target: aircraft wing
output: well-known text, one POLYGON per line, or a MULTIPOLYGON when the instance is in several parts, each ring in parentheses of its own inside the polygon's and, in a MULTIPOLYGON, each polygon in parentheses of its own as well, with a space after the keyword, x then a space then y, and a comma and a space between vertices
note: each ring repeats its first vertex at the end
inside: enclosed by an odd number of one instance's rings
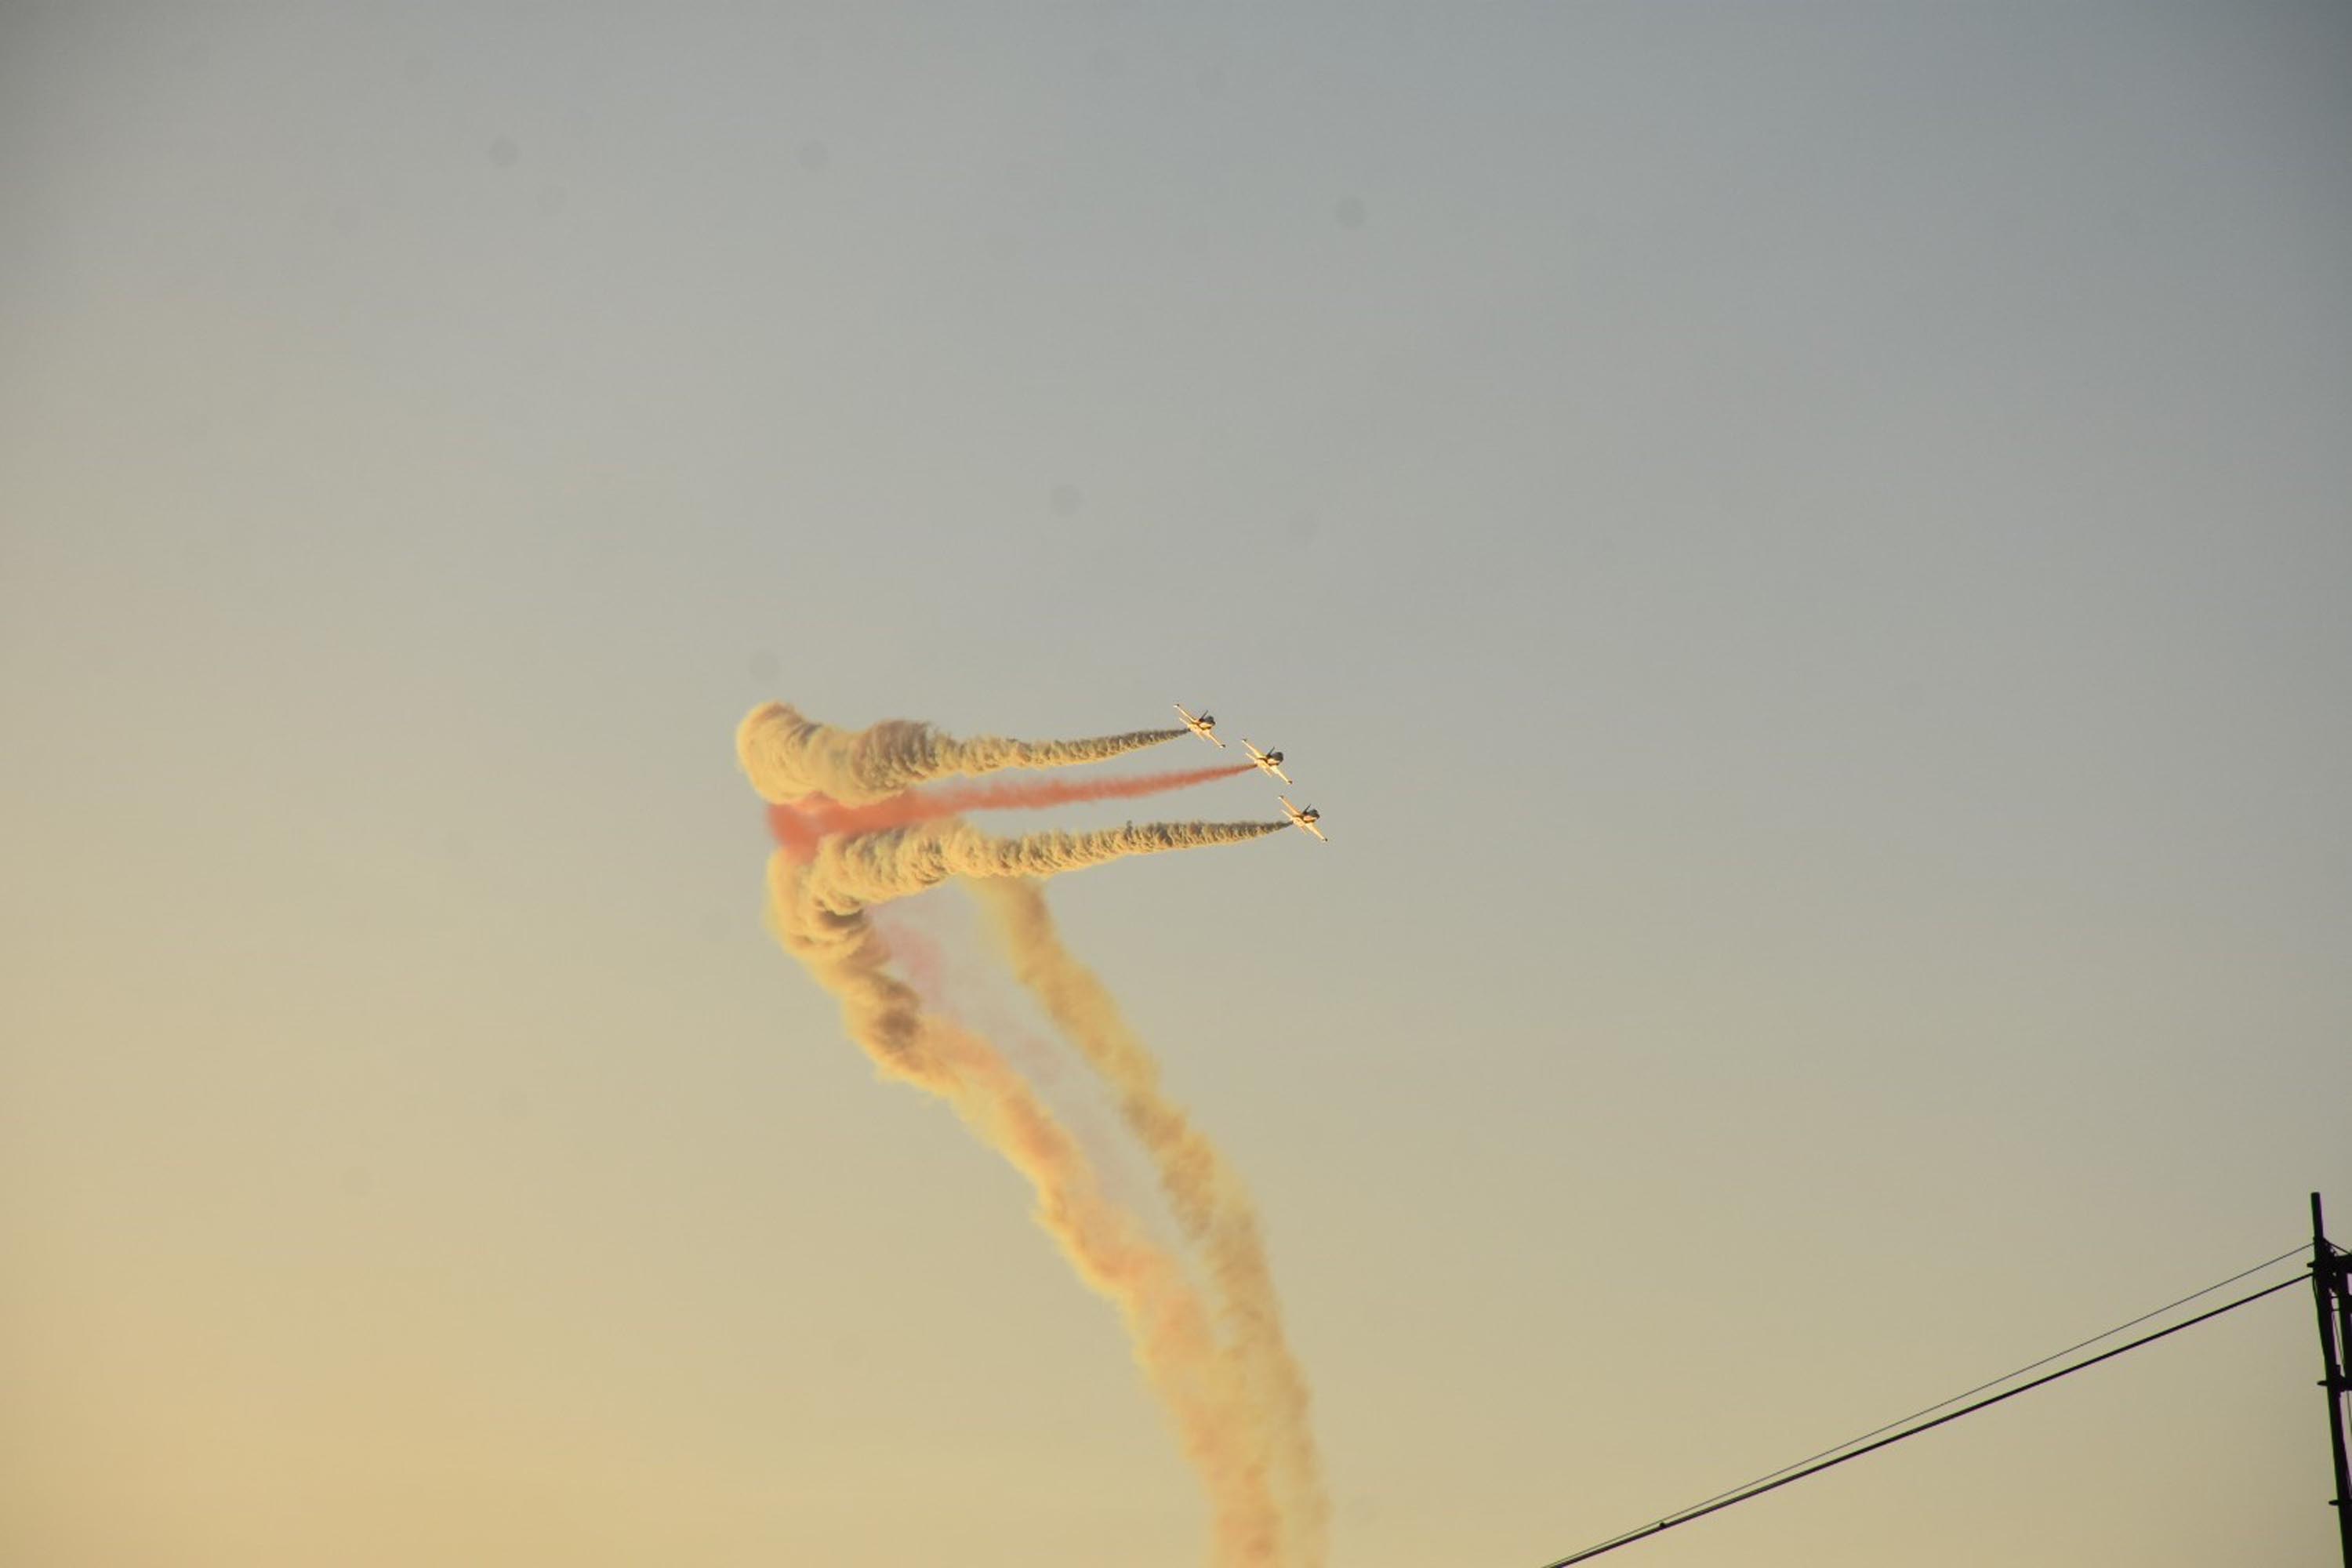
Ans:
POLYGON ((1319 840, 1328 843, 1328 839, 1315 821, 1302 817, 1297 824, 1319 840))
POLYGON ((1225 749, 1225 743, 1214 735, 1209 722, 1203 719, 1193 716, 1179 703, 1172 705, 1186 724, 1193 732, 1222 749, 1225 749))

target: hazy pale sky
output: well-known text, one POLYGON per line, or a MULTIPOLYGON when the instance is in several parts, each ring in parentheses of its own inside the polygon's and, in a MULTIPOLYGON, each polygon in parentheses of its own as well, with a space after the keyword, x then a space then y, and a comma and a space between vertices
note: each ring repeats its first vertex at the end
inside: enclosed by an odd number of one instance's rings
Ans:
MULTIPOLYGON (((765 836, 731 736, 752 703, 1041 737, 1160 725, 1179 700, 1287 754, 1330 831, 1091 869, 1053 886, 1054 908, 1256 1192, 1329 1470, 1338 1565, 1531 1567, 1974 1384, 2294 1245, 2315 1187, 2352 1232, 2352 20, 2332 5, 10 5, 0 29, 0 1559, 41 1565, 1198 1563, 1202 1504, 1108 1307, 1078 1288, 1028 1216, 1027 1192, 932 1101, 881 1083, 759 919, 765 836)), ((1633 1565, 2327 1564, 2336 1553, 2310 1305, 2294 1293, 1610 1560, 1633 1565)), ((1262 816, 1272 792, 1243 779, 1182 799, 1180 815, 1262 816)))

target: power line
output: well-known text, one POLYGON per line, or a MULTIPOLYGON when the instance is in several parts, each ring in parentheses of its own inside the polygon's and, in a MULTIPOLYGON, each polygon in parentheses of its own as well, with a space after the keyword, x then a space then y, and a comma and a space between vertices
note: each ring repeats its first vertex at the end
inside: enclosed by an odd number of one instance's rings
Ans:
POLYGON ((2295 1247, 2051 1354, 1899 1418, 1675 1511, 1685 1513, 1837 1453, 2012 1380, 2212 1293, 2285 1260, 2302 1256, 2308 1245, 2300 1243, 2295 1247))
MULTIPOLYGON (((2303 1276, 2298 1274, 2189 1319, 1915 1426, 1885 1436, 1817 1462, 1805 1462, 1787 1472, 1685 1510, 1648 1525, 1550 1563, 1545 1568, 1565 1568, 1751 1499, 1974 1413, 2206 1321, 2302 1282, 2303 1276)), ((2283 1260, 2283 1257, 2244 1272, 2252 1273, 2283 1260)))

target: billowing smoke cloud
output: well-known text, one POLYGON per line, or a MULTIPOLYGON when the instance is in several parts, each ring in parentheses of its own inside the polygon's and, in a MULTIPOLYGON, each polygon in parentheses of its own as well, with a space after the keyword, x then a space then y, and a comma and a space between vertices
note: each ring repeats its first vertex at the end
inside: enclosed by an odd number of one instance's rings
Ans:
POLYGON ((1108 760, 1187 734, 1184 729, 1150 730, 1077 741, 1027 742, 996 737, 953 738, 917 721, 889 721, 853 732, 813 721, 787 704, 770 702, 753 710, 738 727, 738 755, 755 790, 772 803, 790 803, 815 794, 850 804, 886 797, 930 780, 1020 768, 1058 767, 1108 760))
MULTIPOLYGON (((769 917, 781 942, 840 999, 847 1029, 885 1074, 946 1099, 974 1133, 1020 1170, 1037 1194, 1037 1217, 1086 1283, 1118 1304, 1142 1370, 1161 1400, 1211 1503, 1213 1563, 1223 1568, 1320 1568, 1326 1514, 1307 1416, 1307 1389, 1284 1340, 1254 1207, 1221 1156, 1159 1089, 1157 1068, 1095 979, 1058 946, 1034 879, 1133 855, 1233 843, 1283 831, 1287 822, 1144 824, 1097 833, 1046 832, 994 838, 958 818, 911 821, 872 832, 852 826, 769 860, 769 917), (1108 1196, 1083 1148, 988 1041, 926 1010, 918 991, 889 972, 894 953, 868 914, 873 905, 922 891, 953 876, 988 890, 1022 978, 1116 1095, 1125 1124, 1150 1155, 1182 1238, 1199 1252, 1211 1293, 1205 1298, 1181 1254, 1158 1242, 1142 1218, 1108 1196)), ((896 792, 924 768, 963 773, 1012 764, 964 747, 1024 747, 1025 742, 952 742, 919 725, 884 725, 885 741, 825 729, 774 704, 751 715, 738 736, 748 770, 761 754, 770 769, 760 793, 796 802, 819 790, 838 801, 896 792)), ((1026 746, 1033 756, 1081 762, 1168 737, 1144 735, 1026 746)))

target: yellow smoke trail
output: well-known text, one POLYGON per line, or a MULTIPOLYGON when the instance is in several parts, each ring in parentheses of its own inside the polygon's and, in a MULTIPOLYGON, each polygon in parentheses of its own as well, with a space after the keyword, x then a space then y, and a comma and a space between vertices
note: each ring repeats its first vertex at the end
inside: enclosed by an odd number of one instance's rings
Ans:
POLYGON ((971 890, 991 913, 1013 971, 1114 1092, 1128 1128, 1149 1154, 1178 1227, 1203 1258, 1221 1300, 1220 1319, 1238 1360, 1252 1423, 1270 1443, 1297 1562, 1321 1563, 1329 1512, 1309 1419, 1309 1389, 1287 1343, 1255 1206, 1237 1173, 1161 1087, 1158 1064, 1097 977, 1061 944, 1039 884, 1034 880, 1000 879, 971 883, 971 890))
MULTIPOLYGON (((1257 1322, 1272 1298, 1254 1287, 1228 1239, 1210 1248, 1210 1272, 1227 1301, 1213 1315, 1177 1258, 1152 1241, 1139 1219, 1106 1199, 1084 1152, 1027 1086, 982 1039, 926 1015, 914 990, 885 972, 889 952, 865 912, 870 905, 961 876, 982 880, 1043 876, 1129 855, 1237 841, 1280 831, 1287 823, 1150 824, 1097 834, 1043 833, 999 839, 953 819, 825 841, 813 860, 799 864, 780 851, 769 861, 770 920, 780 940, 842 1003, 847 1030, 886 1073, 945 1098, 978 1137, 1022 1172, 1038 1195, 1038 1218, 1087 1284, 1118 1304, 1146 1375, 1160 1396, 1210 1499, 1213 1563, 1226 1568, 1314 1568, 1321 1562, 1321 1499, 1312 1491, 1312 1451, 1280 1430, 1269 1440, 1266 1392, 1257 1386, 1265 1335, 1257 1322), (1298 1494, 1297 1454, 1305 1452, 1311 1506, 1295 1520, 1283 1496, 1298 1494)), ((1206 1228, 1222 1238, 1232 1229, 1228 1203, 1225 1224, 1206 1228)), ((1303 1419, 1303 1384, 1294 1408, 1303 1419)))
POLYGON ((820 794, 845 804, 879 799, 932 779, 953 774, 977 774, 1013 768, 1059 767, 1107 760, 1183 735, 1183 729, 1150 730, 1077 741, 1027 742, 996 737, 956 738, 915 721, 889 721, 853 732, 809 720, 789 705, 771 701, 752 710, 738 727, 738 756, 755 790, 769 802, 781 804, 820 794))
POLYGON ((1037 1198, 1036 1219, 1061 1247, 1083 1280, 1118 1306, 1139 1365, 1168 1409, 1181 1446, 1202 1479, 1212 1507, 1213 1563, 1238 1568, 1271 1568, 1283 1563, 1281 1514, 1255 1453, 1240 1441, 1230 1369, 1221 1353, 1212 1318, 1176 1258, 1152 1242, 1135 1219, 1104 1199, 1089 1163, 1048 1110, 984 1041, 925 1015, 913 991, 884 972, 888 950, 862 911, 845 912, 838 897, 813 898, 810 871, 778 852, 769 863, 769 912, 777 937, 842 1003, 846 1028, 886 1074, 945 1099, 983 1144, 998 1152, 1030 1182, 1037 1198))
POLYGON ((956 876, 978 879, 1050 876, 1128 857, 1242 841, 1284 831, 1287 822, 1222 823, 1150 823, 1090 833, 1049 831, 1008 837, 988 836, 960 818, 949 818, 875 833, 826 838, 817 850, 811 882, 820 897, 844 899, 859 907, 925 890, 956 876))

